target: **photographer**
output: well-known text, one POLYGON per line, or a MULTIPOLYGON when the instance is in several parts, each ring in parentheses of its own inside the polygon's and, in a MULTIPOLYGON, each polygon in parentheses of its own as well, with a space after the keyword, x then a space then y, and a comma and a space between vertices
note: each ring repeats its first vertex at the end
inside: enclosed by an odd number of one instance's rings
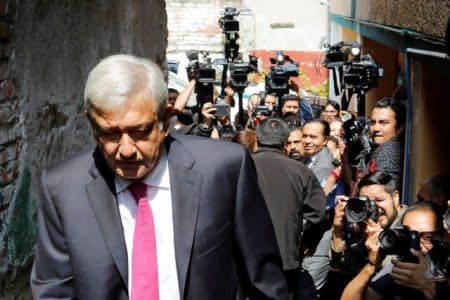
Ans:
MULTIPOLYGON (((368 236, 366 243, 369 253, 369 260, 360 273, 348 284, 343 293, 341 299, 383 299, 387 297, 398 299, 449 299, 447 282, 437 283, 431 279, 435 276, 435 262, 432 254, 436 247, 437 242, 442 239, 443 230, 441 223, 442 216, 434 204, 423 202, 414 204, 406 210, 402 218, 402 227, 390 232, 399 232, 395 239, 391 237, 384 239, 388 235, 376 230, 369 230, 375 227, 374 224, 368 224, 368 236), (379 271, 381 264, 381 259, 387 254, 398 254, 399 258, 394 258, 379 271)), ((447 258, 449 253, 445 253, 447 258)))
POLYGON ((203 122, 199 124, 193 128, 191 134, 194 135, 213 138, 214 139, 221 139, 230 140, 235 133, 235 129, 230 120, 230 116, 222 114, 217 114, 218 107, 214 106, 212 103, 208 102, 203 104, 202 111, 201 110, 203 122))
POLYGON ((282 100, 283 102, 281 112, 282 114, 282 118, 285 118, 286 114, 291 113, 297 115, 299 115, 300 109, 300 98, 296 95, 292 94, 288 94, 284 96, 283 96, 282 100))
MULTIPOLYGON (((368 253, 365 244, 366 237, 364 233, 365 229, 364 227, 367 222, 353 223, 348 220, 345 214, 348 197, 342 196, 338 198, 335 209, 335 213, 332 226, 331 255, 330 266, 332 272, 329 273, 328 281, 323 293, 328 295, 329 299, 336 299, 350 280, 361 271, 366 264, 368 259, 368 253)), ((360 197, 367 197, 376 203, 371 212, 370 216, 374 215, 372 219, 377 219, 374 226, 381 230, 389 228, 394 226, 398 223, 404 209, 400 204, 399 193, 395 185, 393 178, 387 174, 379 172, 375 172, 362 178, 358 185, 360 197)), ((365 212, 369 213, 365 208, 365 212)))
POLYGON ((405 106, 399 102, 388 98, 383 98, 376 103, 371 115, 369 128, 375 149, 371 154, 368 168, 368 172, 381 171, 390 175, 394 179, 397 190, 401 190, 403 167, 403 143, 401 135, 405 127, 406 110, 405 106))

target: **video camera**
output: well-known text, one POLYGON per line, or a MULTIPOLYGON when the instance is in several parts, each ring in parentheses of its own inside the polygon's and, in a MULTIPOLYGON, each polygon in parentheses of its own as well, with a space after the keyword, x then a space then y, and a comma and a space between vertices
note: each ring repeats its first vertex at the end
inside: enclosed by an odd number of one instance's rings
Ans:
POLYGON ((299 66, 298 62, 293 61, 288 55, 284 55, 282 51, 277 51, 277 54, 275 58, 270 58, 271 64, 271 71, 267 74, 265 82, 265 88, 268 93, 278 93, 279 97, 289 92, 289 87, 288 82, 290 77, 297 77, 299 74, 299 66))
POLYGON ((344 73, 343 78, 344 88, 353 90, 361 92, 365 92, 369 91, 372 87, 377 87, 378 79, 383 76, 383 69, 378 67, 378 66, 374 59, 369 55, 363 55, 360 60, 353 61, 349 64, 344 67, 344 73))
POLYGON ((225 56, 227 60, 233 61, 237 58, 239 51, 239 45, 236 43, 239 38, 239 21, 234 18, 239 15, 239 11, 233 7, 226 7, 222 13, 223 17, 219 18, 219 24, 222 30, 225 35, 225 56))
POLYGON ((373 58, 369 55, 361 56, 361 49, 360 44, 354 41, 342 41, 332 45, 328 44, 323 45, 325 48, 323 64, 326 68, 331 69, 334 83, 334 90, 336 95, 343 95, 341 102, 343 110, 347 110, 352 94, 358 95, 358 115, 365 115, 365 94, 372 88, 377 86, 378 78, 383 76, 383 69, 379 67, 373 58), (346 89, 349 93, 343 93, 346 89))
POLYGON ((375 201, 365 196, 360 196, 358 197, 350 198, 347 203, 345 207, 344 211, 346 222, 345 228, 346 234, 346 241, 352 244, 359 241, 363 236, 365 226, 365 222, 369 219, 371 219, 375 222, 377 222, 379 218, 379 210, 377 205, 375 201))
POLYGON ((213 85, 216 79, 216 72, 212 65, 211 59, 208 52, 199 51, 195 50, 191 50, 186 52, 189 62, 186 68, 188 80, 196 79, 195 91, 198 95, 199 105, 207 102, 212 102, 213 94, 213 85))
POLYGON ((252 117, 254 117, 253 118, 259 115, 265 116, 266 117, 270 117, 277 113, 277 108, 271 105, 259 105, 255 107, 252 117))
POLYGON ((236 92, 241 92, 249 85, 248 78, 248 74, 253 72, 257 72, 258 66, 258 60, 256 56, 249 55, 249 62, 245 62, 242 60, 242 56, 240 53, 237 60, 229 64, 230 73, 231 81, 231 85, 236 92))
POLYGON ((418 263, 417 259, 410 251, 410 249, 414 249, 420 251, 420 237, 418 232, 410 229, 406 226, 396 228, 392 229, 387 229, 381 232, 379 236, 380 249, 382 249, 383 253, 387 255, 398 255, 400 261, 418 263))
POLYGON ((353 41, 349 42, 345 41, 342 41, 335 44, 331 45, 327 43, 323 46, 328 49, 325 52, 325 58, 323 62, 326 68, 331 69, 342 66, 351 62, 352 60, 359 59, 360 51, 360 46, 357 42, 353 41))

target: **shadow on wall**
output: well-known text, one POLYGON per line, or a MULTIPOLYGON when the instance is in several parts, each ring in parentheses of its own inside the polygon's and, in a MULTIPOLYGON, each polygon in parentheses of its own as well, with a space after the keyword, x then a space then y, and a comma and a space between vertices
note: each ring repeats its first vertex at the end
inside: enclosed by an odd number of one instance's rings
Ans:
POLYGON ((15 195, 10 203, 6 215, 0 218, 0 299, 8 299, 8 295, 13 291, 22 291, 22 295, 14 299, 31 299, 28 280, 32 264, 37 232, 36 221, 36 199, 32 199, 30 191, 31 189, 31 173, 29 168, 25 167, 21 174, 15 195))

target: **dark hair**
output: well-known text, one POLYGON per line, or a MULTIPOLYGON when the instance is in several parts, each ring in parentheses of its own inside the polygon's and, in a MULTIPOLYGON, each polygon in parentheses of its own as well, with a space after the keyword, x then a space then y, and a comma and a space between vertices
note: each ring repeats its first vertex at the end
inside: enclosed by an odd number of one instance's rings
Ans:
POLYGON ((175 93, 179 94, 179 91, 173 88, 168 88, 168 93, 175 93))
POLYGON ((418 211, 429 211, 433 213, 436 217, 436 224, 435 222, 436 228, 438 228, 440 232, 442 229, 442 225, 443 215, 439 206, 435 203, 422 201, 423 202, 417 202, 408 207, 404 212, 401 218, 401 223, 403 223, 403 221, 406 215, 411 212, 418 211))
POLYGON ((326 139, 327 138, 330 136, 330 127, 328 122, 324 120, 317 118, 309 120, 302 126, 304 127, 308 124, 313 123, 317 123, 321 124, 323 129, 322 133, 326 139))
POLYGON ((384 187, 384 191, 392 196, 397 190, 394 179, 393 179, 389 174, 378 171, 365 175, 358 184, 358 189, 360 190, 364 187, 374 185, 383 185, 384 187))
POLYGON ((256 133, 257 141, 259 145, 268 147, 277 148, 281 148, 283 145, 289 134, 289 128, 287 124, 282 120, 278 118, 272 118, 274 117, 266 119, 260 123, 256 129, 256 133))
POLYGON ((333 108, 337 110, 338 115, 339 117, 340 107, 339 103, 336 103, 338 102, 332 100, 328 100, 324 106, 323 105, 323 110, 325 110, 325 108, 329 105, 331 105, 333 108))
POLYGON ((252 130, 246 129, 236 132, 236 134, 232 137, 231 141, 245 146, 249 152, 253 152, 253 150, 257 144, 256 136, 256 132, 252 130))
POLYGON ((297 95, 293 94, 287 94, 282 97, 283 105, 285 101, 295 101, 299 103, 300 103, 300 99, 297 95))
POLYGON ((298 114, 296 114, 292 112, 287 112, 287 113, 283 115, 283 119, 288 125, 290 129, 293 129, 301 127, 302 123, 302 121, 298 114))
POLYGON ((374 108, 389 108, 394 112, 396 121, 396 129, 398 130, 403 128, 405 124, 406 120, 406 108, 401 102, 386 97, 377 101, 374 108))

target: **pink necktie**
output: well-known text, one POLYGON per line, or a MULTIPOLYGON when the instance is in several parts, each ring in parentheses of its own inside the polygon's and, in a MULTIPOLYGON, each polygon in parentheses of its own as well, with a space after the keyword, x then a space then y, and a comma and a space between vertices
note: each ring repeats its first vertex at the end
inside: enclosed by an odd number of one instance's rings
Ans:
POLYGON ((131 184, 128 188, 131 193, 137 202, 138 206, 134 235, 132 255, 132 279, 131 300, 159 300, 158 279, 157 258, 155 234, 152 211, 147 198, 147 185, 140 182, 136 182, 131 184))

